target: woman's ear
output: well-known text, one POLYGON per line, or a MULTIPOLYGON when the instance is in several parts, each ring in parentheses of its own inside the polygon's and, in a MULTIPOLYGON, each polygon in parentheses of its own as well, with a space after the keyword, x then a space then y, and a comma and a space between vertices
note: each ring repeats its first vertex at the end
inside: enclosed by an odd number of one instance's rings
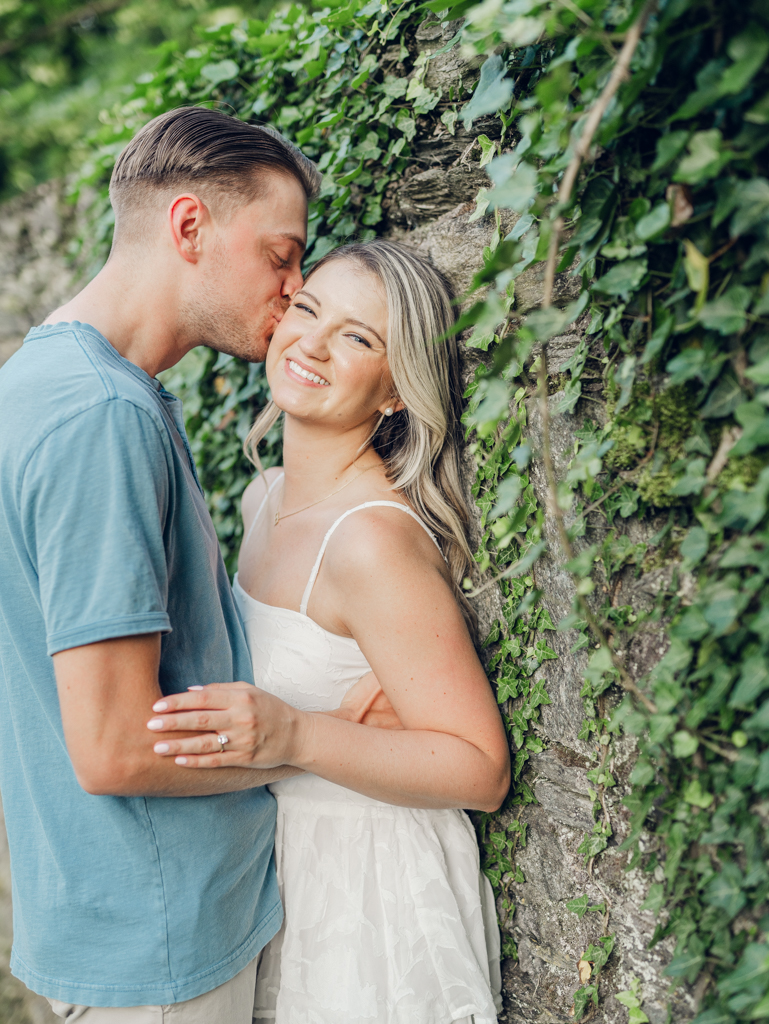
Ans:
POLYGON ((379 410, 381 414, 389 417, 405 408, 405 404, 397 397, 395 398, 391 398, 384 403, 379 410))

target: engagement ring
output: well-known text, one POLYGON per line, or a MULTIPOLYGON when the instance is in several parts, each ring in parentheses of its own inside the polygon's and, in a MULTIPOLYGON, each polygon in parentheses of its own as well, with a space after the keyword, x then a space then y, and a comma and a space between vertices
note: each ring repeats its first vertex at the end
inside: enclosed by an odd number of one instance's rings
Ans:
POLYGON ((224 734, 220 734, 216 737, 220 745, 220 752, 224 752, 225 746, 229 741, 229 737, 224 734))

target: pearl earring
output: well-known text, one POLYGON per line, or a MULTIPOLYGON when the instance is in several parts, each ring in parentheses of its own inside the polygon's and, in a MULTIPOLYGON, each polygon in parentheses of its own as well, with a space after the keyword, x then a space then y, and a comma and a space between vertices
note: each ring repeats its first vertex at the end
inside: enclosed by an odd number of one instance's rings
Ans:
POLYGON ((387 407, 384 412, 384 415, 388 417, 392 416, 395 410, 391 407, 387 407))

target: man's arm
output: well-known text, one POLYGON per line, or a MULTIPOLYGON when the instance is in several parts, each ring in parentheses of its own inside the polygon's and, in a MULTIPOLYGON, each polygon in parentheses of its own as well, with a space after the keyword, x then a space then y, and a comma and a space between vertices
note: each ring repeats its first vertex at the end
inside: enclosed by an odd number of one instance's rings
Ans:
POLYGON ((299 774, 301 770, 286 766, 272 769, 224 768, 190 772, 166 758, 158 757, 152 747, 167 734, 148 732, 147 723, 153 704, 162 697, 158 682, 161 641, 159 632, 145 635, 105 640, 63 651, 53 655, 65 740, 77 779, 82 788, 94 795, 137 796, 200 796, 245 790, 299 774))

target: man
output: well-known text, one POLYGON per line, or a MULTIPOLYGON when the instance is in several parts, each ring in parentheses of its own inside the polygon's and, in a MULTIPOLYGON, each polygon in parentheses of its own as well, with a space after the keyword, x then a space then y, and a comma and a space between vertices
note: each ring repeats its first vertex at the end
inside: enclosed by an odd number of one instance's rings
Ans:
POLYGON ((274 801, 264 785, 294 769, 186 771, 152 752, 158 736, 146 730, 151 706, 162 694, 215 682, 252 679, 250 661, 210 517, 200 491, 177 400, 163 390, 155 376, 199 343, 250 360, 263 360, 273 330, 301 281, 308 201, 317 191, 320 176, 313 164, 280 136, 213 111, 184 107, 150 121, 120 155, 109 187, 116 216, 115 241, 108 264, 82 292, 29 334, 23 347, 0 371, 0 643, 2 736, 0 778, 12 860, 15 938, 11 969, 31 989, 48 997, 57 1015, 86 1024, 250 1024, 257 954, 280 927, 282 915, 273 866, 274 801))

